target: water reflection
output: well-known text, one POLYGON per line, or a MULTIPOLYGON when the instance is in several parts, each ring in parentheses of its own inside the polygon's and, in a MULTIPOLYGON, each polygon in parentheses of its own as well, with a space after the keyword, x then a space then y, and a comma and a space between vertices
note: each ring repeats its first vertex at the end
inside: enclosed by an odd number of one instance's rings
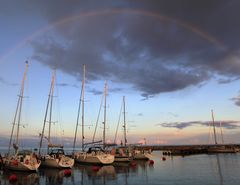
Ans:
POLYGON ((3 184, 12 184, 25 185, 29 184, 34 185, 38 185, 40 184, 39 177, 37 173, 21 172, 16 172, 5 170, 7 171, 2 171, 1 175, 1 179, 0 183, 2 180, 3 184), (17 178, 16 179, 15 181, 11 181, 9 180, 11 175, 13 175, 17 178))
POLYGON ((161 155, 159 154, 154 157, 155 163, 151 165, 149 161, 136 161, 135 163, 126 165, 118 165, 97 167, 77 164, 71 170, 71 175, 66 176, 65 170, 51 169, 47 168, 41 169, 36 173, 28 173, 5 171, 0 171, 0 185, 6 185, 10 184, 19 185, 73 185, 71 184, 82 185, 111 185, 118 184, 125 185, 136 184, 140 185, 151 184, 171 185, 176 184, 183 184, 188 185, 192 184, 199 185, 205 184, 222 185, 236 185, 240 180, 238 173, 240 162, 240 154, 235 156, 229 155, 201 155, 185 157, 185 158, 180 157, 168 158, 164 161, 161 160, 161 155), (17 181, 14 183, 9 183, 9 176, 14 173, 17 177, 17 181))
POLYGON ((76 178, 75 180, 79 182, 80 181, 81 184, 90 184, 88 183, 95 184, 105 184, 107 180, 108 181, 114 181, 116 178, 116 174, 115 167, 110 165, 111 166, 101 166, 103 167, 98 166, 94 166, 82 165, 76 164, 75 167, 75 172, 76 178), (79 179, 79 177, 81 177, 80 180, 79 179))
POLYGON ((68 181, 74 184, 74 180, 72 175, 70 176, 66 176, 65 174, 65 170, 63 169, 59 170, 61 169, 47 168, 41 168, 39 171, 39 176, 40 176, 43 183, 47 185, 54 185, 52 184, 61 185, 66 183, 68 183, 64 181, 68 181))
POLYGON ((151 165, 146 161, 137 161, 135 165, 127 164, 129 165, 124 165, 106 166, 98 167, 83 165, 78 165, 80 164, 75 165, 75 177, 76 175, 75 183, 77 182, 80 184, 93 184, 91 185, 100 184, 115 184, 118 182, 121 184, 127 185, 129 177, 136 176, 136 178, 139 174, 143 174, 139 176, 143 176, 147 177, 147 170, 154 167, 151 165))
POLYGON ((219 156, 220 155, 216 154, 217 164, 217 168, 219 176, 220 181, 220 185, 224 185, 223 181, 223 177, 221 165, 220 161, 219 156))

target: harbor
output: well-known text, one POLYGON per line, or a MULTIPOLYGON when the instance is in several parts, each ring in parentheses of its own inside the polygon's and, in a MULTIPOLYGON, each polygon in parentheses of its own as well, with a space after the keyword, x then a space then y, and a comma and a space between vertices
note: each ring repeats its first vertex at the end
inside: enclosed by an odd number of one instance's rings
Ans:
POLYGON ((240 167, 240 45, 239 37, 240 25, 238 18, 240 13, 240 0, 214 0, 208 1, 194 0, 122 0, 118 1, 110 0, 73 1, 59 0, 44 1, 13 0, 9 1, 3 0, 0 4, 0 39, 0 185, 181 185, 237 185, 240 181, 239 171, 240 167))
POLYGON ((153 151, 152 156, 153 164, 148 161, 136 161, 136 163, 128 165, 110 165, 99 167, 88 165, 75 164, 73 168, 69 172, 63 169, 59 169, 39 168, 38 172, 33 173, 6 171, 0 171, 0 183, 6 185, 10 184, 39 185, 48 185, 55 184, 60 185, 83 184, 89 184, 93 185, 97 184, 102 185, 107 185, 121 184, 125 185, 136 184, 143 185, 147 184, 160 185, 182 184, 189 185, 193 184, 200 185, 206 181, 212 185, 237 185, 240 179, 237 173, 240 163, 240 154, 217 154, 211 155, 201 154, 182 157, 183 156, 166 156, 166 160, 162 160, 162 151, 153 151), (10 179, 14 177, 17 179, 10 179), (190 173, 191 177, 188 177, 190 173))

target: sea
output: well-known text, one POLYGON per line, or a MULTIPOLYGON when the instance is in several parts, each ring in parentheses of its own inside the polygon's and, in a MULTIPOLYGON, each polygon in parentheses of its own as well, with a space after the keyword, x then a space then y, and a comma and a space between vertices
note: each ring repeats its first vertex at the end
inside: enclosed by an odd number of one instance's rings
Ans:
POLYGON ((76 164, 71 171, 71 175, 66 175, 66 170, 50 169, 39 169, 39 171, 35 173, 29 173, 6 171, 0 170, 0 185, 6 185, 10 184, 21 185, 86 185, 153 185, 236 185, 240 184, 240 153, 234 154, 215 154, 209 155, 205 154, 185 156, 166 156, 166 160, 163 160, 163 156, 161 151, 154 151, 152 154, 152 161, 137 161, 131 165, 127 165, 121 164, 98 167, 85 165, 76 164), (13 174, 17 176, 17 182, 10 182, 9 177, 13 174))

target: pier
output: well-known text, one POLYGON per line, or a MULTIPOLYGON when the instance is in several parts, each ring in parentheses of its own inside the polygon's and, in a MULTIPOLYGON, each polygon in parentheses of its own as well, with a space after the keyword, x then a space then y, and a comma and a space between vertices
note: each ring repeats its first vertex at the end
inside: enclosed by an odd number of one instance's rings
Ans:
MULTIPOLYGON (((229 152, 232 150, 229 149, 233 149, 232 151, 238 152, 239 150, 240 152, 240 144, 220 144, 214 145, 216 144, 212 144, 210 145, 139 145, 134 147, 141 150, 161 151, 163 151, 163 155, 180 155, 184 156, 185 155, 202 154, 206 154, 210 153, 209 151, 213 149, 217 149, 224 148, 226 152, 220 150, 219 153, 235 153, 233 152, 229 152)), ((214 152, 217 153, 218 153, 218 152, 214 152)))

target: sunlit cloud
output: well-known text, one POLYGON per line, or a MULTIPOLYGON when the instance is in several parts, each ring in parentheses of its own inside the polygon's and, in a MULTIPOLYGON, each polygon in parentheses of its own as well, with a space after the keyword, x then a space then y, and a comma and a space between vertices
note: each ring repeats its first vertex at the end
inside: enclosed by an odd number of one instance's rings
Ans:
MULTIPOLYGON (((193 126, 209 126, 213 124, 212 121, 192 121, 188 122, 177 122, 163 123, 159 123, 155 125, 158 126, 170 128, 184 129, 193 126)), ((222 120, 224 121, 219 120, 221 121, 215 121, 215 125, 216 127, 220 127, 220 123, 223 128, 230 129, 236 129, 240 128, 240 123, 239 121, 235 121, 229 120, 230 121, 222 120)))

